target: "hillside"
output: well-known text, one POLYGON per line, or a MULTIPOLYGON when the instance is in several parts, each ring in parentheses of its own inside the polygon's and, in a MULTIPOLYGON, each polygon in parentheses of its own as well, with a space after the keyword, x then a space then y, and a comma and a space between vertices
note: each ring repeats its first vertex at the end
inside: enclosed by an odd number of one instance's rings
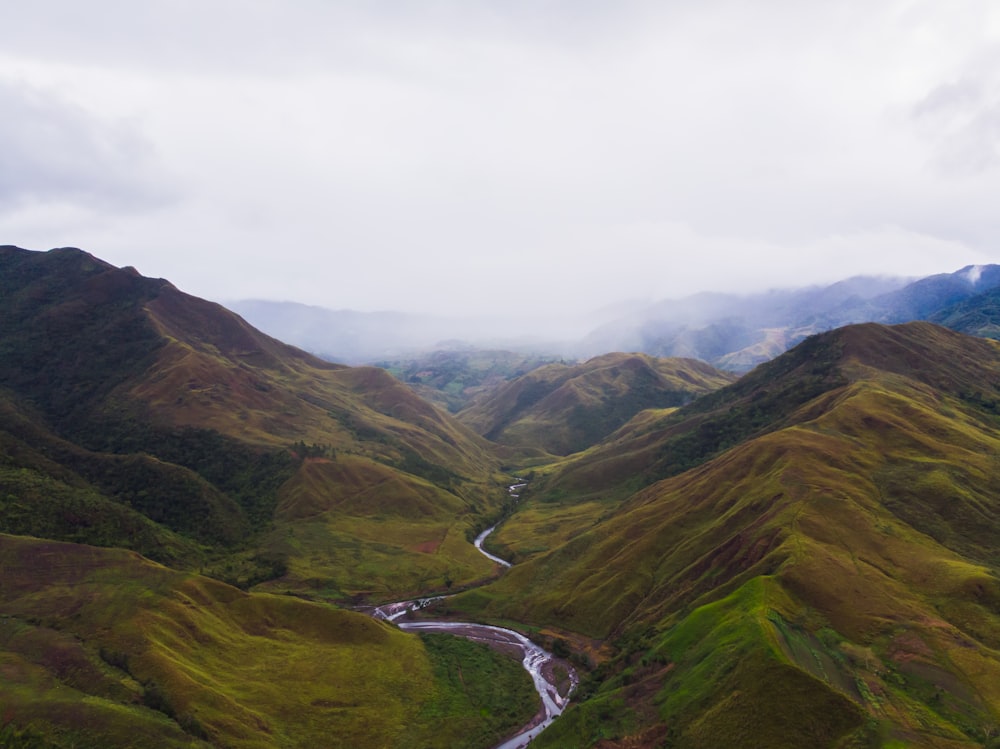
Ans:
MULTIPOLYGON (((539 746, 666 746, 845 747, 966 747, 995 745, 1000 721, 1000 490, 995 465, 1000 446, 1000 347, 931 325, 916 323, 894 327, 857 325, 817 336, 748 377, 681 410, 651 432, 619 435, 659 461, 642 486, 621 501, 577 499, 573 489, 539 492, 503 526, 498 540, 525 558, 497 583, 460 597, 451 607, 616 641, 619 651, 584 691, 588 697, 539 740, 539 746)), ((601 476, 609 449, 622 461, 627 451, 613 439, 575 461, 573 471, 601 476)))
POLYGON ((40 253, 0 247, 0 404, 11 416, 0 431, 5 447, 0 479, 13 501, 2 505, 0 530, 92 543, 124 545, 246 585, 274 577, 277 589, 315 590, 334 598, 393 596, 478 579, 493 571, 466 540, 467 534, 500 508, 505 492, 488 444, 378 368, 342 368, 264 335, 221 306, 184 294, 165 281, 145 278, 132 269, 118 269, 75 248, 40 253), (111 532, 113 516, 143 530, 141 534, 111 532), (85 509, 94 531, 64 519, 85 509))
POLYGON ((410 359, 381 360, 375 363, 408 385, 423 398, 453 413, 458 412, 476 398, 500 387, 508 381, 521 376, 540 366, 558 361, 558 357, 499 350, 483 350, 471 348, 459 350, 441 350, 410 359))
MULTIPOLYGON (((999 746, 1000 735, 1000 344, 927 323, 853 325, 812 336, 737 380, 697 361, 612 353, 578 364, 546 363, 482 394, 457 419, 429 404, 383 369, 334 365, 269 337, 221 307, 71 248, 40 253, 2 246, 0 260, 0 745, 17 747, 178 746, 491 746, 532 710, 523 673, 512 663, 455 638, 418 637, 334 606, 461 589, 438 607, 447 615, 517 625, 589 671, 572 706, 531 746, 705 749, 723 747, 935 748, 999 746), (489 542, 515 565, 502 574, 470 544, 471 534, 510 512, 489 542), (507 496, 499 458, 523 461, 528 485, 516 505, 507 496)), ((860 282, 830 293, 829 306, 926 315, 940 308, 952 324, 988 327, 993 267, 925 280, 885 295, 860 282)), ((502 379, 526 362, 499 357, 440 362, 442 378, 480 371, 502 379)))
POLYGON ((928 320, 965 334, 994 339, 1000 339, 1000 289, 993 289, 961 301, 929 316, 928 320))
POLYGON ((508 446, 543 449, 558 456, 583 450, 606 436, 644 409, 676 407, 732 381, 732 377, 695 360, 665 360, 638 354, 607 354, 578 365, 548 364, 513 380, 496 390, 485 394, 457 415, 461 421, 486 438, 508 446))
POLYGON ((447 643, 418 637, 366 616, 284 596, 248 594, 211 579, 167 569, 126 551, 0 535, 0 706, 0 745, 7 747, 83 748, 112 747, 226 747, 230 748, 404 746, 478 749, 491 744, 532 715, 537 699, 527 676, 516 662, 463 640, 447 643))

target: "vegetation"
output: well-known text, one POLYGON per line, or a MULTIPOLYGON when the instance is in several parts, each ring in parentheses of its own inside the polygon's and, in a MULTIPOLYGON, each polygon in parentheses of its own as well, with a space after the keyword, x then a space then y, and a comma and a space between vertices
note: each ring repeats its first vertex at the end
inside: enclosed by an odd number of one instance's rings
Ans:
POLYGON ((1000 289, 994 288, 934 313, 928 318, 933 322, 966 334, 993 339, 1000 339, 1000 289))
POLYGON ((260 334, 223 309, 73 249, 41 254, 6 248, 0 254, 0 527, 0 541, 0 706, 0 731, 6 746, 455 746, 511 731, 521 719, 527 678, 519 664, 473 645, 433 646, 369 618, 287 596, 249 594, 191 573, 201 571, 232 584, 342 599, 395 596, 468 583, 494 570, 466 539, 468 527, 497 512, 507 495, 486 443, 379 370, 329 365, 260 334), (502 700, 481 686, 492 680, 510 694, 502 700), (134 555, 136 551, 173 567, 161 567, 134 555), (453 678, 457 658, 467 683, 453 678))
POLYGON ((4 736, 15 746, 237 746, 241 747, 382 746, 477 747, 511 731, 534 713, 536 696, 520 663, 474 643, 430 636, 426 640, 365 616, 287 597, 245 593, 209 579, 168 570, 128 553, 0 535, 0 562, 5 572, 0 584, 0 659, 5 677, 0 683, 4 736))
MULTIPOLYGON (((561 747, 997 747, 1000 731, 1000 345, 927 324, 853 326, 817 336, 737 381, 694 363, 613 354, 575 367, 552 363, 530 371, 462 411, 479 432, 510 443, 498 449, 378 368, 339 368, 268 338, 218 307, 71 249, 42 254, 0 247, 0 743, 11 746, 104 747, 486 746, 511 732, 536 707, 527 678, 515 661, 462 640, 414 635, 323 601, 366 602, 461 589, 446 603, 448 614, 521 624, 588 671, 574 705, 536 743, 561 747), (499 455, 531 457, 530 487, 512 513, 499 455), (502 574, 469 543, 475 532, 501 516, 495 547, 518 563, 502 574)), ((944 283, 932 296, 946 298, 954 284, 944 283)))
POLYGON ((432 660, 436 682, 441 686, 424 706, 420 716, 422 724, 436 725, 446 722, 451 743, 445 742, 443 736, 431 745, 425 729, 414 732, 412 743, 402 744, 412 746, 436 745, 444 747, 467 747, 471 749, 493 746, 515 730, 528 723, 539 709, 539 699, 530 677, 517 661, 471 641, 445 634, 422 634, 422 639, 432 660))
MULTIPOLYGON (((804 394, 774 410, 737 445, 721 450, 711 443, 699 465, 637 491, 625 501, 581 504, 579 517, 591 522, 573 524, 572 493, 556 503, 536 494, 503 528, 501 540, 524 532, 549 550, 531 555, 496 583, 453 599, 448 605, 468 615, 510 619, 563 628, 617 642, 618 654, 582 692, 586 698, 539 742, 556 746, 638 742, 680 747, 737 746, 983 746, 993 740, 1000 701, 1000 583, 996 535, 1000 512, 995 474, 998 418, 989 407, 1000 370, 1000 353, 993 345, 922 324, 893 328, 862 326, 819 337, 767 370, 769 392, 804 394), (813 366, 826 390, 802 376, 802 366, 813 366)), ((749 378, 667 418, 676 420, 675 435, 721 408, 738 425, 752 405, 755 382, 749 378)))
POLYGON ((407 384, 422 397, 453 413, 457 413, 474 399, 494 391, 508 381, 520 377, 541 366, 554 362, 555 358, 544 356, 494 350, 460 350, 456 351, 437 351, 416 359, 380 361, 375 364, 407 384))
POLYGON ((462 584, 487 576, 493 568, 466 544, 446 541, 498 510, 505 496, 487 443, 419 398, 385 372, 372 368, 349 369, 324 362, 261 334, 219 306, 182 294, 167 283, 110 266, 76 249, 37 254, 7 247, 0 255, 3 273, 0 305, 0 408, 3 412, 7 500, 0 510, 0 530, 140 550, 153 558, 205 572, 245 587, 271 580, 275 590, 314 590, 335 597, 413 593, 451 580, 462 584), (327 549, 343 548, 345 526, 353 528, 347 555, 327 554, 327 549), (394 519, 420 515, 421 522, 397 524, 394 519))
POLYGON ((474 403, 459 413, 458 418, 489 439, 511 446, 537 448, 559 455, 580 451, 601 440, 644 409, 676 407, 732 381, 731 377, 700 362, 680 359, 664 360, 637 354, 608 354, 576 366, 552 364, 536 369, 474 403))

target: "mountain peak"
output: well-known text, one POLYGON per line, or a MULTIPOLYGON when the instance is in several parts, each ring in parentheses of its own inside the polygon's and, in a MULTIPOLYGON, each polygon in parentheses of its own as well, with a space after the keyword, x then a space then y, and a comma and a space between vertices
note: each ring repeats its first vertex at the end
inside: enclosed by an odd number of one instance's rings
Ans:
POLYGON ((992 389, 995 378, 994 368, 1000 360, 1000 344, 990 340, 968 336, 929 322, 918 321, 890 326, 870 323, 847 326, 825 335, 842 347, 841 364, 845 373, 850 373, 852 367, 860 366, 904 376, 954 394, 961 392, 979 392, 985 387, 992 389))

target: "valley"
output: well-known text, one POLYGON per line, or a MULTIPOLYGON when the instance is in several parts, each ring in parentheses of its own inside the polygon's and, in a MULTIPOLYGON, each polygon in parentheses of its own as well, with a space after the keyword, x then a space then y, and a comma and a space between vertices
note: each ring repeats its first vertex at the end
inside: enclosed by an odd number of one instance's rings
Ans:
POLYGON ((496 352, 393 363, 415 387, 440 389, 435 405, 380 367, 333 364, 269 336, 225 308, 70 248, 42 254, 5 246, 0 255, 0 745, 15 747, 514 747, 543 699, 546 719, 531 728, 531 747, 963 748, 1000 746, 1000 348, 990 337, 996 274, 989 268, 887 288, 855 283, 827 293, 826 318, 797 339, 773 323, 779 309, 804 314, 809 298, 783 296, 746 323, 772 326, 760 342, 736 335, 760 361, 743 373, 719 370, 699 358, 604 352, 582 361, 496 352), (836 324, 864 309, 876 320, 836 324))
MULTIPOLYGON (((374 618, 397 622, 404 631, 441 633, 488 644, 491 648, 517 657, 531 677, 541 702, 540 711, 525 727, 496 747, 496 749, 517 749, 525 746, 545 729, 561 714, 578 683, 577 673, 568 662, 556 658, 523 635, 513 630, 489 625, 458 621, 412 620, 412 615, 447 599, 447 595, 429 598, 383 604, 368 611, 374 618)), ((482 543, 497 527, 491 526, 476 537, 474 544, 483 555, 502 567, 511 567, 510 563, 483 549, 482 543)), ((520 482, 508 487, 513 498, 528 484, 520 482)))

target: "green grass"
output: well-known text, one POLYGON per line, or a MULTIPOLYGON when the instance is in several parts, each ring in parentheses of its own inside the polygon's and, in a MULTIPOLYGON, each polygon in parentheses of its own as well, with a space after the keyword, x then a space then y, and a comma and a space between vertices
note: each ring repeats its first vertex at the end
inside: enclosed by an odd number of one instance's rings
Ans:
POLYGON ((411 746, 467 747, 473 749, 491 746, 528 722, 539 709, 539 700, 531 679, 518 660, 498 653, 482 645, 457 637, 441 634, 422 634, 422 638, 432 662, 437 687, 433 695, 420 710, 419 722, 425 726, 447 726, 447 736, 427 735, 426 727, 403 741, 411 746))
POLYGON ((529 679, 518 662, 480 646, 451 638, 421 638, 365 616, 285 596, 247 594, 220 582, 159 567, 129 552, 0 535, 0 612, 0 701, 4 730, 22 744, 36 739, 60 747, 190 746, 265 747, 434 747, 473 746, 511 731, 534 712, 535 698, 529 679))
POLYGON ((578 452, 601 440, 644 409, 674 407, 688 402, 696 396, 731 382, 731 377, 700 362, 681 359, 660 359, 640 354, 616 354, 598 356, 580 365, 551 364, 538 368, 483 397, 459 413, 459 418, 479 433, 503 445, 540 449, 560 455, 578 452))
POLYGON ((545 364, 552 363, 558 357, 528 355, 505 351, 487 350, 477 351, 436 351, 429 355, 413 360, 378 361, 377 365, 385 369, 412 388, 424 398, 454 413, 469 404, 471 400, 495 389, 507 381, 525 374, 529 371, 545 364))
POLYGON ((182 293, 162 280, 147 279, 71 249, 39 254, 7 247, 0 254, 0 488, 0 531, 131 548, 187 569, 195 569, 245 587, 281 578, 275 589, 304 590, 343 597, 369 593, 417 593, 480 580, 493 570, 463 539, 466 531, 498 513, 506 496, 496 474, 499 461, 485 441, 383 371, 372 367, 346 368, 323 361, 263 335, 220 306, 182 293))
MULTIPOLYGON (((605 436, 603 443, 536 472, 522 515, 508 520, 496 540, 523 561, 493 584, 455 597, 451 610, 563 632, 591 653, 583 635, 614 642, 617 654, 598 668, 541 745, 824 746, 846 749, 900 745, 946 749, 989 744, 1000 715, 1000 503, 1000 348, 925 324, 895 327, 857 326, 816 337, 736 383, 675 411, 661 409, 624 421, 651 393, 670 392, 645 359, 612 357, 589 372, 551 364, 497 394, 476 428, 526 446, 504 452, 544 460, 544 448, 570 450, 605 436)), ((70 250, 39 256, 4 250, 0 295, 0 529, 137 549, 247 585, 276 576, 259 587, 333 598, 387 598, 464 586, 495 572, 468 542, 469 533, 500 513, 506 499, 491 446, 377 369, 327 365, 253 331, 221 308, 70 250)), ((499 735, 518 708, 486 692, 461 688, 498 663, 459 644, 423 640, 358 615, 283 595, 249 594, 215 581, 153 564, 129 552, 0 535, 0 732, 11 742, 68 746, 150 744, 185 746, 455 745, 471 736, 499 735)))
MULTIPOLYGON (((1000 364, 994 347, 921 326, 888 332, 864 326, 830 336, 839 354, 804 358, 802 351, 771 369, 770 395, 795 393, 802 366, 829 388, 785 404, 761 432, 691 469, 630 495, 596 502, 565 487, 558 501, 534 483, 521 525, 515 515, 501 531, 525 546, 549 546, 485 588, 462 594, 450 606, 469 615, 513 619, 612 639, 619 647, 617 658, 603 667, 579 708, 567 712, 552 744, 588 746, 602 739, 677 746, 907 746, 950 747, 982 745, 1000 713, 1000 579, 997 574, 998 492, 995 457, 1000 451, 995 413, 968 392, 988 392, 1000 378, 1000 364), (942 347, 953 367, 931 357, 928 341, 942 347)), ((601 449, 568 460, 579 469, 603 470, 601 449)), ((703 423, 697 408, 688 410, 693 424, 703 423)), ((623 439, 656 438, 634 432, 623 439)))
POLYGON ((350 600, 363 599, 383 601, 415 596, 428 591, 444 591, 488 578, 494 574, 494 565, 479 553, 466 539, 467 524, 460 521, 409 521, 396 518, 371 518, 361 519, 332 514, 312 519, 279 525, 265 545, 278 557, 287 560, 287 573, 279 579, 266 583, 262 588, 277 591, 291 590, 322 595, 330 599, 350 600))

